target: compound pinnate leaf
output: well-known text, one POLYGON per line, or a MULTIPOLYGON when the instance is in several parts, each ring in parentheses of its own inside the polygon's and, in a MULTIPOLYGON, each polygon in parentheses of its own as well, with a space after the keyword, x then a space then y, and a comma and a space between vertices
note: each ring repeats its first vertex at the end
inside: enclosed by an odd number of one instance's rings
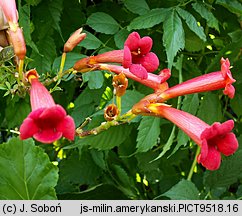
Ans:
POLYGON ((235 0, 217 0, 216 3, 217 4, 219 4, 223 6, 233 13, 241 15, 242 13, 242 4, 239 2, 235 0))
POLYGON ((179 15, 180 15, 182 19, 184 19, 189 28, 201 39, 204 41, 206 41, 206 35, 205 35, 203 27, 198 25, 197 21, 196 20, 193 15, 186 11, 180 8, 177 8, 177 11, 179 15))
POLYGON ((125 141, 130 134, 132 127, 131 125, 120 125, 118 126, 114 126, 109 128, 109 129, 99 133, 100 134, 87 136, 78 140, 75 144, 64 147, 64 149, 70 149, 86 145, 90 146, 93 148, 100 150, 109 150, 116 146, 118 146, 125 141))
POLYGON ((170 13, 170 9, 162 8, 157 8, 152 10, 151 10, 143 15, 140 16, 134 19, 130 24, 127 29, 130 31, 130 30, 135 29, 143 29, 150 28, 164 21, 165 20, 168 13, 169 11, 170 13))
POLYGON ((124 3, 124 4, 128 10, 129 10, 134 13, 141 15, 144 14, 150 10, 148 5, 145 0, 133 1, 135 0, 125 0, 124 3))
POLYGON ((119 29, 119 25, 115 19, 109 15, 103 12, 97 12, 95 13, 94 13, 90 16, 89 16, 87 20, 87 24, 96 31, 99 32, 107 34, 115 34, 119 29))
POLYGON ((12 138, 9 142, 4 144, 0 145, 0 168, 1 172, 0 181, 0 199, 15 200, 42 200, 56 199, 56 196, 54 188, 56 186, 58 178, 58 168, 53 165, 50 161, 48 157, 40 147, 36 147, 32 139, 22 141, 17 138, 12 138))
POLYGON ((51 71, 51 67, 54 60, 56 56, 56 50, 55 52, 56 46, 53 38, 47 35, 45 38, 38 41, 37 44, 38 49, 39 53, 34 50, 33 51, 31 55, 31 58, 35 60, 29 64, 32 68, 36 68, 36 69, 40 74, 42 73, 46 73, 47 71, 51 71))
POLYGON ((87 49, 96 49, 100 47, 102 43, 98 38, 89 32, 88 31, 84 31, 82 32, 86 33, 87 37, 86 35, 85 41, 84 39, 78 46, 83 47, 87 49))
POLYGON ((203 4, 196 2, 197 3, 193 3, 192 6, 196 12, 197 11, 207 22, 208 26, 217 30, 218 32, 219 30, 219 23, 218 21, 213 14, 213 13, 208 10, 203 4))
POLYGON ((177 52, 185 47, 185 37, 184 30, 182 24, 182 22, 177 13, 175 10, 172 10, 172 11, 164 22, 164 27, 163 25, 164 30, 163 39, 163 43, 166 49, 167 56, 168 62, 168 68, 171 68, 173 64, 174 57, 176 56, 177 52))

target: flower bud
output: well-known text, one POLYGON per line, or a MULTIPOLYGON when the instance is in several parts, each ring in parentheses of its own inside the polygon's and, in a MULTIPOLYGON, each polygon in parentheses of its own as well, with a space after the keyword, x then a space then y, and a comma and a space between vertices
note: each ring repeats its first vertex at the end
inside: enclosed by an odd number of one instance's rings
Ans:
POLYGON ((9 30, 8 32, 10 37, 11 43, 13 46, 15 55, 21 60, 23 60, 26 54, 26 48, 25 41, 23 35, 22 29, 19 27, 17 27, 16 31, 14 31, 10 29, 9 30))
POLYGON ((107 106, 104 111, 104 117, 107 121, 111 121, 115 119, 119 114, 119 111, 116 105, 115 104, 111 104, 107 106))
POLYGON ((74 32, 69 38, 67 41, 64 46, 64 52, 71 52, 80 42, 86 38, 86 33, 80 33, 82 32, 82 28, 80 28, 74 32))
POLYGON ((17 12, 15 0, 1 0, 0 3, 0 5, 5 15, 8 22, 11 23, 18 23, 18 12, 17 12))
POLYGON ((124 73, 120 73, 120 74, 114 76, 113 79, 112 85, 114 86, 114 91, 115 95, 120 97, 124 95, 126 91, 128 84, 128 80, 125 75, 124 73))

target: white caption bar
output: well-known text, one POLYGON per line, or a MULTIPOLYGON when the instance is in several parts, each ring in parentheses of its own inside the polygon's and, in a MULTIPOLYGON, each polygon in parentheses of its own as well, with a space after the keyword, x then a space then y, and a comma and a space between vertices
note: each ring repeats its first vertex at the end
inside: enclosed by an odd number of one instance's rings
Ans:
POLYGON ((33 216, 31 215, 60 216, 66 216, 70 215, 75 216, 79 215, 84 216, 93 216, 97 215, 108 216, 135 216, 142 215, 155 216, 170 215, 174 216, 179 215, 216 215, 220 216, 227 215, 231 216, 242 215, 242 201, 229 200, 203 201, 198 200, 196 201, 188 201, 154 200, 156 201, 148 200, 120 200, 116 201, 112 200, 73 200, 56 200, 52 201, 0 201, 0 215, 33 216))

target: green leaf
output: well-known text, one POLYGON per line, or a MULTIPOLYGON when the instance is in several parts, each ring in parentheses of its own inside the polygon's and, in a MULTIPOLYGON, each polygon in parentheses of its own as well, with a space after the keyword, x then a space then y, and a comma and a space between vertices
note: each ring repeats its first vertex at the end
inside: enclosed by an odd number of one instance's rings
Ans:
POLYGON ((25 0, 27 3, 33 6, 35 6, 39 4, 42 0, 25 0))
POLYGON ((182 110, 194 115, 196 115, 199 105, 199 99, 198 94, 193 94, 191 95, 186 95, 182 103, 182 110))
POLYGON ((23 29, 23 32, 26 43, 26 45, 30 46, 36 53, 39 53, 38 49, 36 45, 32 40, 31 33, 30 13, 30 5, 24 5, 24 6, 19 8, 18 10, 19 14, 19 21, 20 25, 23 29))
POLYGON ((219 169, 215 171, 206 171, 205 175, 204 176, 204 183, 205 185, 211 187, 209 188, 220 187, 227 187, 234 183, 240 178, 242 177, 241 172, 242 174, 242 150, 240 149, 233 155, 223 160, 219 169))
POLYGON ((242 4, 236 0, 217 0, 216 3, 217 4, 219 4, 223 6, 229 10, 230 12, 241 15, 242 13, 242 4))
MULTIPOLYGON (((236 114, 236 115, 241 116, 242 116, 242 108, 241 110, 242 104, 242 95, 237 93, 233 99, 233 100, 230 101, 231 106, 233 110, 236 114)), ((237 92, 239 92, 238 89, 237 90, 236 88, 237 92)))
POLYGON ((127 125, 118 125, 120 126, 115 126, 111 127, 107 130, 99 133, 100 134, 95 135, 91 135, 83 138, 80 138, 75 144, 65 147, 65 149, 69 149, 78 147, 86 145, 88 145, 96 149, 103 150, 107 150, 111 149, 116 146, 119 146, 122 142, 126 141, 125 140, 129 135, 131 131, 131 127, 133 126, 127 125))
POLYGON ((184 28, 186 37, 185 38, 185 49, 190 52, 197 52, 205 48, 206 44, 207 43, 202 40, 194 33, 190 30, 186 28, 184 28))
POLYGON ((100 71, 94 71, 87 73, 83 74, 83 82, 88 82, 88 87, 91 89, 100 89, 102 87, 104 80, 103 73, 100 71))
POLYGON ((89 150, 85 149, 85 150, 81 152, 81 156, 79 158, 79 155, 77 151, 73 153, 67 158, 62 160, 59 165, 59 170, 60 175, 58 183, 56 189, 58 194, 61 194, 69 192, 79 191, 79 186, 83 184, 95 184, 97 178, 101 175, 102 171, 101 170, 93 160, 91 154, 89 150))
POLYGON ((6 119, 8 122, 8 126, 9 128, 13 128, 20 125, 22 122, 27 116, 30 112, 31 110, 29 102, 28 104, 24 99, 20 99, 16 102, 12 101, 9 101, 8 105, 5 111, 6 111, 6 119))
POLYGON ((95 13, 94 13, 90 16, 89 16, 87 20, 87 24, 96 31, 99 32, 107 34, 115 34, 119 29, 119 25, 115 19, 106 13, 102 12, 97 12, 95 13))
POLYGON ((117 165, 113 165, 112 168, 113 166, 116 175, 119 180, 123 186, 129 186, 131 185, 131 181, 130 178, 127 173, 121 166, 117 165))
POLYGON ((132 179, 128 174, 125 169, 118 165, 114 165, 112 166, 113 170, 112 172, 115 176, 116 182, 117 180, 120 186, 118 187, 122 188, 122 191, 129 197, 136 197, 136 192, 134 188, 136 187, 134 185, 132 179))
POLYGON ((182 179, 179 183, 174 186, 168 191, 163 194, 163 195, 168 197, 172 200, 198 200, 199 198, 199 192, 195 185, 190 181, 182 179))
POLYGON ((98 49, 102 44, 102 42, 95 36, 89 32, 87 31, 82 31, 85 32, 87 34, 86 38, 79 44, 78 45, 79 47, 83 47, 87 49, 98 49))
POLYGON ((222 119, 222 109, 220 101, 218 97, 218 95, 212 93, 208 93, 202 98, 201 103, 198 112, 198 117, 202 119, 204 121, 209 124, 211 124, 217 121, 221 121, 222 119))
POLYGON ((53 165, 50 161, 48 157, 41 148, 35 146, 33 140, 29 139, 25 141, 21 141, 17 138, 12 138, 8 143, 0 145, 0 167, 1 171, 0 180, 0 199, 15 200, 43 200, 56 199, 55 191, 54 188, 57 182, 58 176, 58 171, 57 167, 53 165))
POLYGON ((198 3, 200 2, 196 2, 192 4, 192 6, 196 12, 200 14, 207 22, 207 25, 210 27, 216 29, 219 33, 219 23, 215 16, 214 17, 213 13, 208 10, 204 5, 205 4, 198 3))
POLYGON ((132 20, 132 21, 128 27, 127 28, 129 31, 133 29, 143 29, 150 28, 160 23, 165 21, 166 18, 170 11, 170 9, 162 8, 156 8, 151 10, 145 14, 138 17, 132 20))
POLYGON ((139 102, 145 95, 135 90, 127 90, 124 96, 122 96, 122 113, 124 113, 131 109, 135 103, 139 102))
POLYGON ((125 30, 127 29, 123 29, 121 30, 115 34, 114 39, 116 45, 119 49, 123 49, 125 40, 126 40, 129 34, 129 31, 125 30))
POLYGON ((201 39, 204 41, 206 41, 206 35, 205 35, 203 27, 198 25, 197 21, 196 20, 192 14, 178 7, 177 9, 176 9, 181 18, 185 20, 186 23, 190 29, 192 31, 201 39))
POLYGON ((131 0, 124 0, 124 4, 128 10, 129 10, 134 13, 141 15, 145 14, 146 13, 150 10, 148 4, 147 5, 146 0, 141 0, 137 1, 131 0))
POLYGON ((95 149, 91 149, 90 152, 93 160, 96 164, 97 165, 102 169, 105 170, 107 170, 106 155, 107 155, 106 153, 108 152, 103 151, 99 151, 95 149))
POLYGON ((63 39, 61 30, 60 25, 61 17, 61 13, 63 9, 63 0, 51 0, 53 1, 48 1, 46 2, 47 6, 47 9, 50 15, 49 18, 53 24, 54 29, 55 28, 62 38, 63 39))
POLYGON ((42 1, 36 8, 36 9, 31 11, 33 19, 33 23, 35 28, 34 34, 40 39, 47 38, 52 35, 54 29, 58 32, 64 42, 60 26, 61 16, 61 15, 63 8, 63 0, 54 0, 50 1, 42 1))
POLYGON ((176 56, 177 52, 185 47, 185 38, 184 31, 183 29, 181 20, 175 10, 172 10, 172 11, 164 22, 163 29, 164 27, 163 42, 163 43, 166 49, 168 64, 168 68, 171 68, 173 64, 174 57, 176 56))
POLYGON ((157 144, 157 140, 159 136, 160 132, 160 118, 148 116, 143 116, 142 119, 138 128, 137 143, 136 148, 137 146, 137 152, 145 152, 149 150, 154 146, 157 144))
POLYGON ((88 88, 86 88, 77 98, 74 102, 74 109, 71 115, 74 119, 76 125, 80 125, 85 119, 95 112, 97 106, 99 105, 104 89, 100 89, 96 90, 96 89, 91 90, 88 88))
POLYGON ((48 35, 47 34, 46 38, 43 38, 37 42, 39 53, 37 53, 34 49, 32 52, 31 56, 30 56, 33 60, 34 61, 30 63, 30 67, 32 68, 36 68, 39 74, 49 72, 51 71, 51 66, 56 56, 56 49, 54 39, 48 35))

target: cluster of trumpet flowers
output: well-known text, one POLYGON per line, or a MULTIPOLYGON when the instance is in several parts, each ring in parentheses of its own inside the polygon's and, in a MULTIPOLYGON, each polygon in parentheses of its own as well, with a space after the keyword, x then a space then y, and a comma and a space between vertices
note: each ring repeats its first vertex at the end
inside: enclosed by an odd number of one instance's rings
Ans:
POLYGON ((74 69, 81 72, 86 72, 88 67, 104 70, 108 70, 118 74, 123 74, 127 77, 137 81, 153 89, 154 93, 147 96, 132 107, 132 113, 136 115, 144 115, 155 116, 165 118, 171 121, 187 134, 201 149, 200 153, 196 160, 209 170, 215 170, 220 167, 221 159, 221 154, 228 156, 233 154, 238 148, 238 142, 236 137, 232 130, 234 126, 234 120, 229 120, 223 123, 216 122, 211 125, 209 125, 197 117, 193 115, 169 106, 166 102, 170 99, 185 95, 222 89, 224 94, 230 98, 234 98, 235 90, 232 84, 236 81, 232 76, 230 69, 230 63, 228 59, 220 59, 221 67, 220 71, 212 72, 186 81, 174 86, 169 87, 167 80, 171 74, 170 69, 163 69, 158 74, 152 74, 153 71, 158 68, 158 59, 156 55, 150 52, 152 41, 150 37, 145 37, 146 45, 142 42, 137 32, 133 32, 128 37, 124 45, 124 49, 112 51, 95 56, 88 57, 80 60, 74 65, 74 69), (127 44, 134 45, 130 49, 130 53, 134 52, 130 59, 126 54, 127 44), (114 62, 122 64, 120 65, 109 64, 114 62), (150 65, 154 66, 151 71, 150 65), (111 57, 113 52, 114 58, 111 57), (127 58, 129 63, 127 65, 127 58))
MULTIPOLYGON (((114 93, 116 96, 117 105, 113 104, 107 106, 104 111, 104 116, 107 122, 117 121, 120 116, 121 110, 121 98, 125 93, 128 86, 128 80, 129 78, 153 89, 154 93, 148 95, 137 103, 132 108, 128 113, 134 116, 141 115, 155 116, 167 119, 176 125, 188 135, 201 149, 196 161, 209 170, 215 170, 220 167, 221 159, 221 154, 228 156, 233 154, 238 148, 238 142, 236 136, 232 131, 234 126, 234 120, 229 120, 222 123, 216 122, 210 125, 193 115, 170 106, 167 102, 170 99, 189 94, 225 89, 222 92, 230 98, 234 98, 235 90, 232 84, 236 81, 232 76, 230 69, 230 63, 228 59, 221 59, 221 69, 218 71, 199 76, 171 87, 170 88, 167 81, 171 75, 170 69, 163 69, 157 73, 153 73, 159 68, 159 60, 155 53, 151 52, 153 41, 149 36, 141 37, 138 32, 132 32, 125 41, 123 49, 111 51, 94 56, 89 56, 81 59, 75 63, 70 71, 84 73, 99 70, 105 70, 113 73, 113 81, 114 93)), ((20 138, 25 139, 33 137, 40 142, 45 143, 52 143, 62 137, 72 140, 78 135, 74 121, 71 116, 68 115, 63 107, 55 103, 51 95, 45 86, 40 82, 36 69, 32 69, 23 74, 23 80, 29 88, 31 106, 32 110, 20 127, 20 138)), ((18 18, 15 1, 10 1, 2 0, 0 6, 6 21, 7 30, 10 37, 10 42, 19 61, 23 61, 26 54, 26 49, 22 31, 18 24, 18 18)), ((86 34, 82 33, 82 29, 79 29, 73 33, 65 44, 58 78, 62 77, 63 68, 67 52, 71 52, 75 46, 85 39, 86 34)))

